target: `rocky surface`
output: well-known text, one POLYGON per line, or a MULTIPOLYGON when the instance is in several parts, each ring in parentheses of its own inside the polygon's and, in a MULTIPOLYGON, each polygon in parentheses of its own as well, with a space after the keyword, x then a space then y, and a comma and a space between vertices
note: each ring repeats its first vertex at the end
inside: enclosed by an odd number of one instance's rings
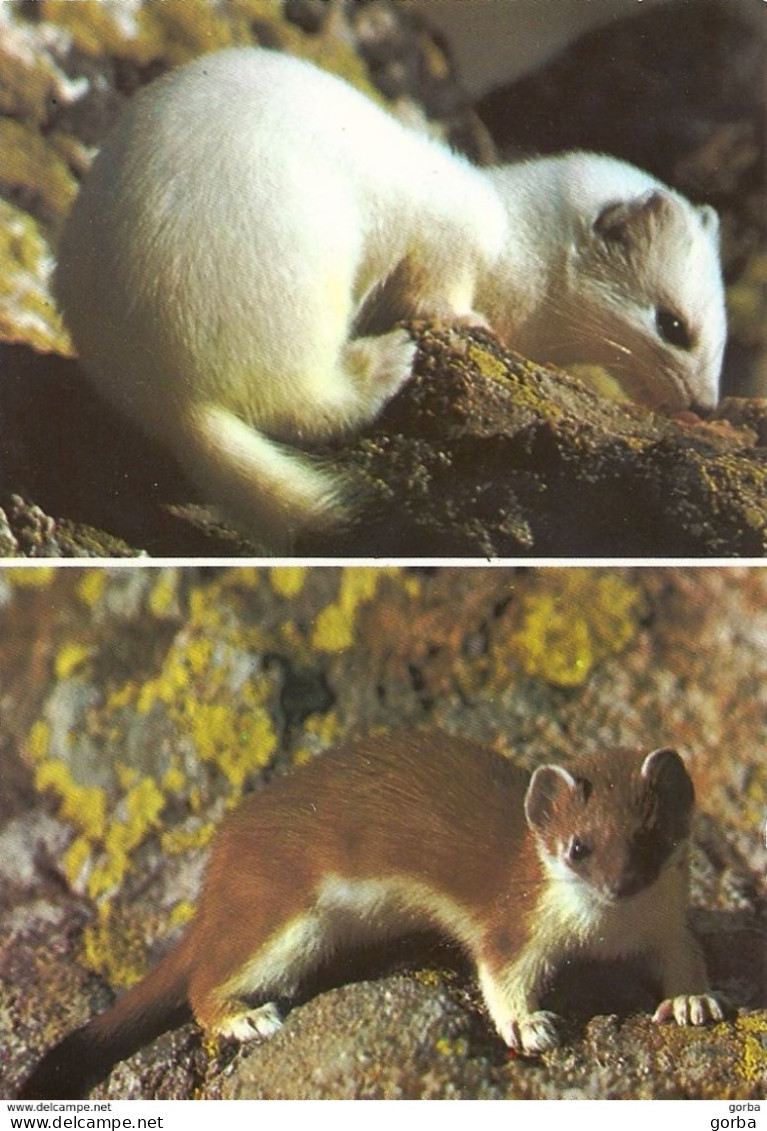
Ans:
POLYGON ((0 1096, 9 1096, 46 1046, 100 1009, 157 960, 191 915, 211 834, 227 807, 286 766, 311 757, 344 736, 373 729, 422 724, 486 741, 527 767, 603 744, 675 744, 690 762, 699 801, 692 866, 693 924, 702 941, 714 983, 729 994, 739 1011, 733 1020, 702 1031, 653 1026, 647 1016, 656 995, 645 974, 622 969, 574 971, 553 989, 552 1004, 567 1014, 563 1047, 535 1061, 509 1059, 483 1010, 473 976, 451 951, 420 943, 342 961, 326 973, 326 990, 297 1004, 280 1035, 258 1049, 206 1042, 193 1023, 166 1036, 114 1070, 99 1096, 424 1098, 675 1097, 759 1098, 767 1081, 767 899, 763 829, 767 784, 767 578, 760 568, 704 569, 156 569, 128 568, 0 570, 0 666, 4 723, 0 745, 0 1096))
MULTIPOLYGON (((0 4, 0 367, 0 555, 6 557, 217 556, 252 555, 254 548, 216 523, 168 458, 104 408, 82 379, 48 290, 58 232, 93 153, 126 98, 157 74, 200 53, 233 43, 260 42, 314 58, 413 119, 425 106, 452 140, 483 161, 493 154, 487 131, 465 108, 446 47, 390 0, 330 6, 321 0, 163 0, 136 0, 119 20, 115 8, 90 0, 0 4)), ((766 519, 764 403, 726 403, 714 424, 676 423, 596 398, 575 380, 506 355, 485 336, 421 328, 419 377, 367 434, 327 454, 347 467, 363 507, 351 527, 324 540, 304 540, 295 550, 320 555, 617 555, 764 556, 766 519)), ((590 144, 641 162, 696 198, 709 199, 722 210, 732 333, 725 388, 740 397, 764 390, 764 190, 758 45, 726 10, 707 3, 671 5, 594 34, 538 75, 487 99, 480 108, 502 151, 590 144)))
MULTIPOLYGON (((580 556, 761 557, 767 550, 767 400, 730 399, 722 403, 716 418, 704 423, 693 416, 670 420, 639 407, 607 400, 570 375, 537 366, 509 352, 487 333, 423 325, 412 328, 420 346, 415 379, 364 434, 320 453, 337 465, 354 498, 353 520, 333 534, 298 541, 295 552, 311 556, 506 557, 580 556)), ((202 500, 168 456, 96 401, 74 362, 64 359, 41 359, 19 347, 0 347, 0 356, 16 354, 0 391, 0 411, 14 440, 5 447, 5 466, 13 491, 0 490, 0 548, 7 556, 119 556, 140 551, 156 556, 251 556, 258 549, 212 519, 202 500)))
POLYGON ((763 556, 767 550, 767 400, 726 400, 707 423, 687 414, 673 421, 640 407, 608 401, 571 375, 537 366, 503 348, 489 334, 420 327, 416 380, 343 457, 344 465, 367 492, 368 504, 339 540, 307 543, 306 550, 323 555, 334 545, 341 555, 535 557, 650 557, 763 556))

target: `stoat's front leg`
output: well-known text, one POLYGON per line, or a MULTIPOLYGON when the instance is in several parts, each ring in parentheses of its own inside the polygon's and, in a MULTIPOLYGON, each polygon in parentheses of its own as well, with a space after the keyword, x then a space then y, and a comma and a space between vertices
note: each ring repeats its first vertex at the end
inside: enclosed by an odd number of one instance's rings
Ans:
POLYGON ((510 962, 489 950, 478 963, 478 975, 485 1002, 498 1032, 508 1047, 524 1054, 533 1055, 558 1046, 560 1042, 556 1024, 559 1019, 555 1013, 538 1009, 548 964, 540 947, 530 944, 510 962))
POLYGON ((680 1025, 701 1025, 725 1019, 730 1007, 724 995, 711 991, 703 958, 698 942, 686 926, 682 926, 663 940, 658 953, 662 987, 664 997, 653 1015, 654 1022, 675 1021, 680 1025))

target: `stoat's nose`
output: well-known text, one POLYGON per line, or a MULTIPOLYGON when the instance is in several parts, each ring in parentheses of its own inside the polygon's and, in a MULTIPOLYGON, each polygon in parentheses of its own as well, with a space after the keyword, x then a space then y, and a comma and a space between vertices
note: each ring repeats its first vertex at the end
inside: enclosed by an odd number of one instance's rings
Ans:
POLYGON ((631 869, 626 871, 609 885, 607 890, 610 897, 614 899, 622 899, 630 897, 636 894, 641 890, 644 885, 644 879, 641 873, 635 869, 631 869))

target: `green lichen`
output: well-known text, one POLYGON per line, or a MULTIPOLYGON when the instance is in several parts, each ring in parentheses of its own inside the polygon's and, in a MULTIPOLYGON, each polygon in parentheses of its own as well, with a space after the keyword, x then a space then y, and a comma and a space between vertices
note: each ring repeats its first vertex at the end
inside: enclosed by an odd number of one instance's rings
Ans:
POLYGON ((643 601, 640 590, 615 573, 589 570, 556 569, 545 573, 522 598, 518 626, 509 639, 510 651, 526 673, 562 687, 579 687, 586 682, 595 666, 609 656, 620 653, 637 633, 643 609, 643 601))

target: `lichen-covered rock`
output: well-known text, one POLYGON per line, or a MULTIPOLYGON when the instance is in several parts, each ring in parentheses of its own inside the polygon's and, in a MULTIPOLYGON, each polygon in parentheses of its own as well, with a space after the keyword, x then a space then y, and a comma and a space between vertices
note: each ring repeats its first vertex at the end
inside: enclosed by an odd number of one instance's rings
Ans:
MULTIPOLYGON (((723 403, 717 422, 671 420, 638 406, 606 400, 571 375, 537 366, 503 349, 490 335, 420 327, 417 380, 394 401, 378 422, 343 456, 368 488, 372 503, 335 547, 340 554, 480 556, 520 557, 529 556, 763 556, 767 550, 767 450, 764 445, 767 400, 723 403)), ((327 542, 308 544, 320 554, 330 549, 327 542)))
POLYGON ((155 569, 6 569, 0 572, 0 669, 3 674, 4 724, 0 744, 0 1015, 4 1030, 0 1096, 8 1096, 44 1047, 100 1009, 158 958, 192 915, 208 844, 225 810, 284 766, 301 762, 346 736, 378 728, 424 724, 487 741, 526 768, 604 744, 674 744, 689 759, 699 802, 692 868, 693 924, 704 946, 713 980, 742 1010, 736 1020, 701 1031, 652 1026, 646 1014, 655 999, 642 978, 621 969, 563 979, 553 1001, 568 1017, 564 1046, 536 1063, 509 1060, 482 1007, 474 980, 450 952, 418 947, 382 951, 355 966, 344 961, 332 972, 335 988, 298 1005, 280 1036, 264 1049, 209 1045, 192 1024, 142 1050, 99 1088, 102 1096, 554 1097, 564 1095, 746 1098, 764 1094, 767 1004, 765 853, 762 834, 767 785, 763 752, 767 736, 767 576, 758 568, 705 569, 155 569))

